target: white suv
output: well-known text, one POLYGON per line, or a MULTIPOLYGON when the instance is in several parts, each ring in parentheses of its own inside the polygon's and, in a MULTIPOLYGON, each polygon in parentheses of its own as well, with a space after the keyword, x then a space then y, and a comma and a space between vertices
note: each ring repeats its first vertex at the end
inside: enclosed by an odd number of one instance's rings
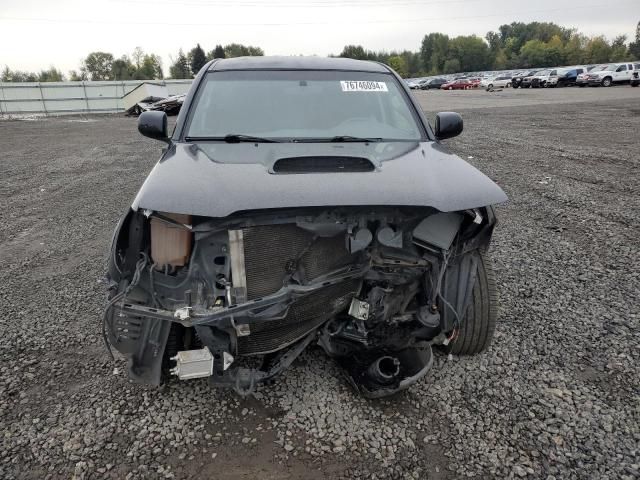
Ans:
POLYGON ((640 70, 640 64, 635 64, 628 62, 630 63, 620 63, 610 64, 602 70, 589 72, 587 79, 588 83, 590 86, 597 85, 608 87, 615 83, 628 83, 631 79, 634 71, 640 70))

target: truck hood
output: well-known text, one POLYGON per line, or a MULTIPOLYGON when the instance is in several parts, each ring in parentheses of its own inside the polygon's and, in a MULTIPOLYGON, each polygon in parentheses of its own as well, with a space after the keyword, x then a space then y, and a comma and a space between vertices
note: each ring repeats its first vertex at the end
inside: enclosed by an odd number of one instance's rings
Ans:
POLYGON ((492 180, 437 142, 322 143, 198 143, 177 143, 170 146, 148 176, 132 204, 132 208, 214 217, 225 217, 235 212, 259 209, 324 206, 359 206, 366 205, 427 206, 446 212, 486 206, 507 201, 506 195, 492 180), (273 166, 277 160, 284 158, 324 157, 364 157, 373 164, 374 170, 365 172, 299 173, 274 173, 273 166))

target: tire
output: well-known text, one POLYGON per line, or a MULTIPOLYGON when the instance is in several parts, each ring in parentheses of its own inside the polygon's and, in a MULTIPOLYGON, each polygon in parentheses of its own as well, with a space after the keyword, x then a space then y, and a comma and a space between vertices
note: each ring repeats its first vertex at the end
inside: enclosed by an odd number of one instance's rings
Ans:
POLYGON ((453 90, 453 88, 451 87, 448 88, 449 90, 453 90))
POLYGON ((612 81, 611 77, 606 77, 602 80, 601 85, 601 86, 605 87, 609 87, 612 85, 612 81))
POLYGON ((497 318, 498 298, 495 277, 490 260, 486 252, 480 252, 478 258, 476 282, 473 289, 471 302, 464 317, 456 338, 446 347, 445 351, 457 355, 472 355, 484 351, 491 343, 495 330, 497 318))
POLYGON ((586 84, 581 84, 583 83, 577 85, 579 86, 577 87, 582 88, 586 87, 586 84))
POLYGON ((493 88, 493 84, 489 84, 487 87, 488 89, 492 89, 493 88))
POLYGON ((508 82, 505 87, 506 88, 510 88, 512 86, 511 82, 508 82))

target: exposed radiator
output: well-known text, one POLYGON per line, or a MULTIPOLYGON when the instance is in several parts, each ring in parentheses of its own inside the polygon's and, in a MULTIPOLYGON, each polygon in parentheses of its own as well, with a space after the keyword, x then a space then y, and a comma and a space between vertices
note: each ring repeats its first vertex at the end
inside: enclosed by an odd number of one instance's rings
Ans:
POLYGON ((291 224, 252 227, 241 230, 244 246, 244 263, 246 280, 247 298, 252 299, 260 298, 278 291, 284 284, 290 274, 301 268, 304 273, 304 278, 308 281, 347 265, 353 260, 346 248, 344 233, 331 237, 319 237, 314 240, 314 234, 291 224))
MULTIPOLYGON (((251 227, 240 230, 230 230, 229 235, 231 245, 232 279, 237 302, 261 298, 277 292, 289 281, 294 271, 300 283, 308 283, 312 280, 348 265, 355 260, 346 248, 345 232, 333 237, 317 237, 312 233, 293 224, 283 224, 251 227)), ((359 281, 351 280, 327 287, 301 298, 291 306, 285 318, 251 325, 251 335, 238 338, 238 354, 247 354, 269 353, 283 348, 299 339, 348 306, 359 287, 359 281)))
POLYGON ((360 284, 360 280, 351 280, 332 285, 310 294, 300 299, 292 305, 286 317, 280 320, 269 321, 251 324, 251 334, 243 337, 238 337, 238 353, 242 355, 270 353, 290 345, 339 312, 347 308, 353 296, 357 294, 360 284))

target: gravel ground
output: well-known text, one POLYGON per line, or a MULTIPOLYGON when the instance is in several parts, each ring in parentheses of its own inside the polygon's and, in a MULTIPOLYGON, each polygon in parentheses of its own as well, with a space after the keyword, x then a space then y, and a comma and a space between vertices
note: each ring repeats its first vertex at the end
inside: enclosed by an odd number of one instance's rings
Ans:
POLYGON ((113 227, 157 158, 159 145, 136 134, 134 119, 116 116, 0 122, 0 255, 2 259, 0 373, 0 478, 261 478, 265 479, 376 478, 452 479, 465 477, 496 478, 638 478, 640 470, 640 264, 640 198, 638 154, 640 123, 640 98, 600 102, 464 110, 465 134, 449 142, 452 149, 495 179, 510 194, 509 204, 499 207, 500 223, 492 250, 501 298, 501 316, 493 346, 485 354, 463 358, 438 356, 428 377, 405 393, 382 401, 367 401, 353 394, 338 371, 318 350, 310 350, 272 385, 262 387, 254 398, 241 399, 231 392, 209 388, 205 381, 173 382, 159 389, 129 384, 122 361, 108 362, 99 334, 99 315, 104 304, 103 275, 104 257, 113 227))

